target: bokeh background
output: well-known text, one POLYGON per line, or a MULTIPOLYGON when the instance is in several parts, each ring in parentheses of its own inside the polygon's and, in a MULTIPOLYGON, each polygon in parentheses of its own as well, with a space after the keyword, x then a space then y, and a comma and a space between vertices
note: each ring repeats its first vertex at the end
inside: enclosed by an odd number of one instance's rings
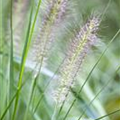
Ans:
MULTIPOLYGON (((86 22, 89 18, 91 14, 102 14, 103 16, 98 33, 99 40, 96 46, 92 48, 84 62, 80 70, 76 80, 73 87, 70 91, 69 97, 66 101, 61 113, 58 119, 62 120, 71 104, 74 99, 77 99, 77 101, 71 110, 66 119, 67 120, 77 120, 82 113, 85 108, 86 110, 83 116, 82 120, 89 119, 95 119, 99 117, 114 111, 120 109, 120 71, 116 72, 117 69, 120 65, 120 35, 118 35, 109 47, 91 75, 90 79, 86 84, 81 93, 77 96, 77 92, 80 88, 95 64, 110 41, 114 36, 120 28, 120 0, 69 0, 69 5, 67 6, 67 10, 61 22, 55 27, 54 36, 55 40, 49 52, 45 63, 43 66, 40 74, 36 84, 34 96, 31 103, 29 113, 26 120, 50 120, 54 110, 55 102, 53 98, 53 93, 56 88, 57 84, 57 79, 58 73, 53 79, 52 77, 55 73, 65 56, 71 39, 73 38, 75 34, 86 22), (36 106, 42 95, 43 97, 42 100, 35 113, 31 112, 36 106), (89 107, 90 100, 91 101, 101 89, 103 89, 101 93, 97 97, 89 107), (43 96, 43 94, 46 85, 50 82, 49 86, 47 87, 46 91, 43 96), (107 83, 108 79, 111 82, 107 83)), ((30 4, 30 0, 13 0, 13 21, 14 61, 14 79, 11 84, 12 90, 10 96, 8 96, 9 88, 8 89, 9 79, 9 69, 10 47, 10 21, 9 23, 10 15, 10 0, 5 0, 2 5, 3 9, 2 23, 0 27, 3 27, 3 37, 4 41, 2 46, 0 43, 1 52, 0 50, 0 56, 3 56, 4 62, 0 66, 0 78, 1 82, 0 89, 0 114, 1 116, 6 107, 8 103, 8 97, 12 98, 17 88, 18 78, 20 70, 20 64, 24 46, 25 42, 26 33, 29 19, 30 4), (4 81, 1 80, 4 79, 4 81)), ((29 94, 31 90, 31 85, 33 81, 33 76, 30 71, 38 72, 34 65, 39 61, 33 61, 32 58, 34 58, 34 54, 31 54, 31 47, 29 53, 26 63, 26 66, 23 78, 23 86, 20 94, 19 107, 18 107, 16 120, 23 120, 29 98, 29 94)), ((41 27, 42 19, 44 15, 44 10, 47 10, 43 7, 42 3, 41 6, 38 17, 32 41, 31 46, 36 37, 39 33, 39 27, 41 27)), ((120 120, 120 112, 118 112, 103 119, 105 120, 120 120)), ((10 115, 12 113, 14 104, 12 104, 10 108, 11 113, 8 111, 5 117, 5 120, 11 120, 10 115)), ((35 0, 34 6, 34 10, 36 10, 36 6, 39 0, 35 0)), ((46 0, 42 0, 43 4, 46 0)))

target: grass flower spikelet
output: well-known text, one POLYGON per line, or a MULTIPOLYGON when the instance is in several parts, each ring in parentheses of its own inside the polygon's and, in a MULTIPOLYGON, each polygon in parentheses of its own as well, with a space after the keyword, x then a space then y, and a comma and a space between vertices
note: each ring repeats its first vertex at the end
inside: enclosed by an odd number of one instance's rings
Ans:
POLYGON ((40 62, 43 56, 46 57, 46 55, 48 52, 48 51, 52 45, 51 45, 53 42, 55 38, 55 27, 61 20, 64 15, 65 11, 66 11, 67 3, 68 0, 51 0, 46 3, 47 5, 46 12, 42 19, 42 24, 40 25, 39 32, 41 32, 37 35, 37 39, 34 41, 33 46, 33 53, 35 56, 34 60, 39 62, 39 60, 40 62))
POLYGON ((96 35, 100 22, 98 17, 94 16, 81 28, 81 29, 76 35, 74 39, 72 41, 68 51, 67 52, 66 58, 60 71, 60 75, 59 79, 60 83, 59 87, 55 93, 55 100, 56 102, 61 103, 65 100, 66 96, 68 93, 71 86, 73 85, 74 81, 75 78, 82 64, 85 57, 91 48, 91 46, 95 45, 98 39, 96 35))

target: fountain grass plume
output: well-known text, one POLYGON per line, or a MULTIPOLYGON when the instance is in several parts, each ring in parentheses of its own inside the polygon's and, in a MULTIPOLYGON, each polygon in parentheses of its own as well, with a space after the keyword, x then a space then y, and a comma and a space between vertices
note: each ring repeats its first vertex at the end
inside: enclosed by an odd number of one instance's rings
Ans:
POLYGON ((50 0, 52 1, 47 1, 46 4, 45 14, 42 17, 42 22, 39 28, 39 32, 36 39, 35 39, 33 44, 32 47, 33 48, 32 51, 33 51, 32 54, 34 54, 35 58, 34 56, 34 61, 40 62, 43 57, 46 58, 48 51, 51 47, 53 42, 54 42, 55 36, 55 26, 59 24, 66 11, 67 5, 68 0, 50 0))
POLYGON ((60 70, 60 75, 59 79, 60 83, 57 90, 56 91, 54 97, 56 102, 59 103, 63 103, 65 100, 68 93, 74 82, 75 77, 76 77, 79 70, 86 56, 89 52, 92 46, 96 45, 97 41, 98 41, 97 32, 99 28, 100 22, 99 17, 94 15, 88 20, 88 21, 80 30, 78 33, 76 33, 75 37, 71 42, 70 46, 66 54, 66 58, 60 70))

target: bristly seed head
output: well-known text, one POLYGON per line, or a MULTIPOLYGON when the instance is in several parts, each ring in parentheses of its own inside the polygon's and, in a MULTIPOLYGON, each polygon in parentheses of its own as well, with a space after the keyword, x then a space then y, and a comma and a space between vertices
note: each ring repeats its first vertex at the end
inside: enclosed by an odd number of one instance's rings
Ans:
POLYGON ((44 58, 48 52, 49 48, 50 50, 51 44, 54 40, 55 36, 54 37, 55 32, 54 28, 61 20, 66 10, 67 5, 67 1, 69 0, 49 0, 47 3, 47 7, 46 12, 42 19, 42 23, 39 29, 40 33, 41 34, 38 34, 37 38, 34 42, 33 45, 32 49, 33 47, 33 53, 31 53, 35 55, 34 60, 35 61, 40 62, 44 55, 44 58))
POLYGON ((60 84, 58 88, 55 93, 54 97, 56 102, 58 103, 62 103, 65 100, 68 93, 74 82, 74 80, 81 66, 86 55, 89 51, 91 48, 91 46, 95 45, 98 39, 98 37, 96 36, 98 28, 99 28, 100 22, 99 18, 95 16, 92 16, 92 17, 81 29, 76 35, 76 36, 72 41, 68 51, 67 50, 66 58, 63 64, 63 65, 60 70, 60 76, 59 78, 60 84))

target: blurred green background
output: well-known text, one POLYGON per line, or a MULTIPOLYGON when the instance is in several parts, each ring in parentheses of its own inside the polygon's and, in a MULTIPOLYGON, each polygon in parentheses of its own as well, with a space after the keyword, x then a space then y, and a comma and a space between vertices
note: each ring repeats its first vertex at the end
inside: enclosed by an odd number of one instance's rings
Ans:
MULTIPOLYGON (((117 36, 108 49, 93 72, 89 80, 79 96, 75 95, 80 88, 91 70, 110 41, 120 28, 120 0, 111 0, 111 3, 107 0, 69 0, 66 13, 64 17, 60 23, 56 26, 56 30, 54 34, 55 41, 52 45, 52 47, 48 54, 49 54, 45 64, 43 67, 36 84, 34 96, 30 105, 26 120, 50 120, 54 110, 55 103, 53 99, 52 95, 55 89, 56 89, 57 79, 50 79, 58 68, 65 56, 70 40, 74 37, 75 31, 78 31, 80 27, 84 25, 92 13, 103 14, 103 18, 98 32, 98 36, 100 40, 94 48, 90 51, 81 68, 74 86, 70 93, 69 97, 66 101, 61 113, 58 119, 63 120, 64 117, 73 100, 77 98, 77 101, 71 110, 66 119, 67 120, 77 120, 80 115, 81 115, 83 110, 86 109, 86 111, 83 117, 83 120, 88 119, 94 119, 99 117, 103 115, 114 111, 120 109, 120 70, 116 74, 116 70, 120 65, 120 35, 117 36), (106 86, 93 103, 89 106, 90 102, 104 85, 106 86), (33 115, 33 110, 36 106, 42 95, 43 95, 43 98, 35 113, 33 115), (49 81, 51 81, 44 95, 42 94, 45 88, 49 81), (105 84, 108 80, 112 80, 109 84, 105 84)), ((1 31, 0 36, 2 35, 3 43, 1 41, 0 48, 0 56, 1 61, 4 60, 0 64, 0 115, 1 115, 9 103, 9 99, 13 97, 17 88, 18 78, 20 70, 20 63, 24 46, 28 23, 29 19, 30 5, 30 0, 13 0, 13 10, 12 8, 13 16, 13 31, 14 53, 14 79, 11 83, 11 87, 12 91, 9 97, 9 72, 10 48, 11 50, 10 41, 10 4, 10 0, 4 0, 2 4, 0 3, 3 9, 0 17, 1 21, 0 28, 1 31)), ((31 56, 28 55, 26 66, 23 78, 23 86, 20 94, 19 107, 18 105, 16 120, 23 120, 29 99, 29 94, 31 90, 31 86, 33 81, 33 77, 31 73, 32 69, 37 72, 34 67, 37 61, 33 62, 31 56)), ((41 26, 42 20, 41 16, 44 16, 44 10, 42 7, 42 3, 39 11, 38 18, 33 36, 32 42, 36 39, 36 35, 40 34, 38 29, 41 26)), ((105 118, 103 120, 120 120, 120 112, 119 112, 105 118)), ((10 116, 13 112, 14 104, 12 104, 5 117, 4 120, 11 120, 10 116)), ((38 1, 39 0, 35 0, 34 9, 33 15, 34 14, 38 1)), ((45 0, 41 1, 45 3, 45 0)))

